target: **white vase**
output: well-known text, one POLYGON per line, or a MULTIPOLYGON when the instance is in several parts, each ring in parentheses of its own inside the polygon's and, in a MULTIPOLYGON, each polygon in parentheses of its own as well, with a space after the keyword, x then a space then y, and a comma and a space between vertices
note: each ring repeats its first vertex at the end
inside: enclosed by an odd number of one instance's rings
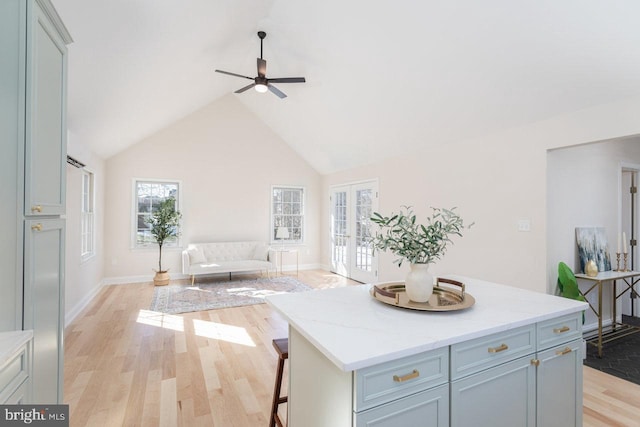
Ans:
POLYGON ((411 264, 411 270, 407 275, 405 281, 405 289, 408 296, 411 301, 422 303, 428 301, 433 291, 433 276, 428 272, 429 264, 422 264, 418 263, 416 264, 411 264))

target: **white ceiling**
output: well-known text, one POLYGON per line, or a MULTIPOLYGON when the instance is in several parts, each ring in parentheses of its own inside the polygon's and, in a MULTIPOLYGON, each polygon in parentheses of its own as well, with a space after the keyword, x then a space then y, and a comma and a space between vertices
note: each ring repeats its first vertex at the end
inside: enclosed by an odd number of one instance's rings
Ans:
POLYGON ((329 173, 420 148, 486 134, 640 94, 640 3, 636 0, 420 0, 52 0, 75 41, 69 48, 69 80, 68 123, 71 137, 106 158, 250 82, 213 72, 217 68, 254 77, 259 48, 258 30, 267 31, 263 56, 268 62, 267 77, 305 76, 308 83, 275 85, 290 96, 284 100, 251 90, 236 96, 321 173, 329 173))

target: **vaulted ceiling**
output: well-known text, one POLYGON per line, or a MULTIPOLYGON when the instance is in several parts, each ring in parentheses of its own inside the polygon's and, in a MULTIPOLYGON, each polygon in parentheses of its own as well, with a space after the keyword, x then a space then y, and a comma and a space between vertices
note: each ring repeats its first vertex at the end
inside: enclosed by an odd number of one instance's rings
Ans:
POLYGON ((269 93, 261 94, 251 90, 235 96, 322 174, 372 162, 432 144, 444 144, 542 120, 560 114, 640 95, 640 2, 633 0, 604 1, 600 0, 349 0, 52 0, 75 41, 69 48, 68 124, 71 137, 106 158, 250 82, 213 72, 217 68, 254 77, 259 48, 258 30, 267 31, 263 54, 268 63, 267 77, 305 76, 308 83, 275 85, 289 95, 284 101, 269 93))

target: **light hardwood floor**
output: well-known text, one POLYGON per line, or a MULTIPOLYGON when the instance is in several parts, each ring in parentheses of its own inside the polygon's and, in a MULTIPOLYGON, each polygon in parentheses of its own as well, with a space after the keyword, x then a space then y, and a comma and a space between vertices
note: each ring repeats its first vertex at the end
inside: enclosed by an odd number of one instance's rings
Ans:
MULTIPOLYGON (((153 285, 149 283, 105 287, 87 309, 65 331, 65 403, 70 404, 70 426, 190 426, 243 427, 268 426, 277 357, 271 343, 273 338, 286 337, 287 323, 266 304, 175 315, 166 315, 148 311, 153 293, 153 285)), ((640 387, 592 369, 584 367, 584 426, 640 426, 640 387)), ((321 270, 300 271, 299 280, 315 288, 344 286, 356 283, 321 270)))

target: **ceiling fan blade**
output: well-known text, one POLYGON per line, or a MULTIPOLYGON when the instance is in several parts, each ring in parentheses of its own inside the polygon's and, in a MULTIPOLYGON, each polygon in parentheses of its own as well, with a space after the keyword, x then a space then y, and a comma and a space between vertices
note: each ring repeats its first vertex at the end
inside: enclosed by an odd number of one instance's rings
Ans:
POLYGON ((221 70, 216 69, 215 72, 219 72, 220 73, 238 77, 254 80, 254 78, 229 72, 221 70))
POLYGON ((306 81, 304 77, 290 77, 286 78, 269 78, 268 80, 269 82, 284 83, 305 83, 306 81))
POLYGON ((257 66, 258 76, 264 78, 266 74, 266 64, 267 66, 266 60, 265 60, 261 58, 257 58, 257 66))
POLYGON ((235 91, 234 93, 242 93, 255 86, 255 83, 250 84, 240 89, 235 91))
POLYGON ((267 86, 269 90, 280 98, 282 99, 287 97, 288 96, 272 85, 270 84, 267 85, 267 86))

